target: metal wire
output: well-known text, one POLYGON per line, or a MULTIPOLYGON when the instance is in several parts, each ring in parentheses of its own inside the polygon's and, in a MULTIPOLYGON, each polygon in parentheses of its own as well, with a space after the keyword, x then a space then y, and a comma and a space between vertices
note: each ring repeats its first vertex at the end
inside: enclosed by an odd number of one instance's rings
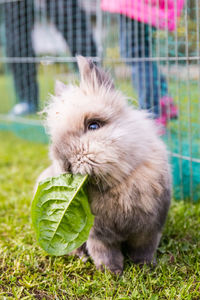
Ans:
MULTIPOLYGON (((37 95, 37 88, 40 87, 41 95, 37 100, 39 107, 43 106, 47 94, 53 90, 53 83, 56 78, 69 79, 72 73, 76 73, 76 54, 81 54, 89 57, 94 61, 110 69, 116 76, 117 85, 133 97, 136 95, 140 106, 154 112, 156 117, 163 109, 160 100, 165 96, 171 97, 180 112, 177 121, 170 121, 170 104, 167 105, 166 112, 169 125, 165 139, 171 154, 175 177, 179 178, 179 198, 190 197, 191 201, 197 198, 196 185, 200 184, 200 180, 195 177, 200 169, 200 117, 200 66, 200 5, 198 0, 185 0, 185 5, 180 17, 176 23, 173 32, 170 28, 170 18, 168 14, 173 1, 174 9, 174 15, 180 14, 178 1, 164 0, 132 1, 132 3, 145 3, 146 11, 142 12, 143 16, 147 13, 147 19, 140 21, 135 15, 131 17, 121 9, 121 14, 101 10, 102 0, 0 0, 0 8, 4 13, 4 17, 1 21, 1 33, 6 32, 6 39, 0 39, 0 83, 2 77, 6 75, 6 83, 3 87, 5 101, 10 101, 12 108, 14 103, 10 99, 11 90, 17 101, 29 101, 32 95, 37 95), (163 20, 158 15, 154 16, 155 5, 160 8, 160 2, 164 3, 163 20), (6 65, 10 68, 10 73, 4 71, 6 65), (59 43, 58 34, 62 39, 62 47, 59 43), (12 89, 5 88, 8 83, 10 87, 13 80, 12 89), (35 38, 38 42, 41 38, 41 43, 35 43, 35 38), (41 46, 38 51, 37 45, 41 46), (30 36, 34 33, 32 40, 30 36), (38 38, 36 32, 41 36, 38 38)), ((0 113, 10 110, 7 106, 0 105, 0 113)), ((130 3, 129 0, 124 0, 124 3, 130 3)), ((25 123, 30 121, 24 120, 25 123)))
MULTIPOLYGON (((105 62, 115 63, 125 62, 123 63, 140 62, 148 61, 163 62, 191 62, 195 62, 199 60, 200 58, 199 56, 192 56, 190 57, 185 56, 181 57, 152 57, 146 58, 148 57, 132 58, 117 58, 105 57, 103 58, 105 62)), ((5 63, 35 63, 40 63, 44 62, 51 63, 56 63, 61 62, 59 63, 70 62, 76 62, 76 57, 70 57, 72 56, 66 57, 46 56, 42 56, 44 57, 0 57, 0 62, 5 63)), ((88 58, 90 58, 94 61, 99 62, 101 58, 97 57, 92 57, 88 56, 88 58)))

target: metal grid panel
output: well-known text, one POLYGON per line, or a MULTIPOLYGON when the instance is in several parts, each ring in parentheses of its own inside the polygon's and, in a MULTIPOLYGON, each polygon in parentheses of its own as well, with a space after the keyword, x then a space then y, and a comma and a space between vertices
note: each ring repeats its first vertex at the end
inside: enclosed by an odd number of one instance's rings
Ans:
POLYGON ((58 78, 65 81, 76 80, 77 75, 75 54, 80 54, 91 57, 111 70, 116 79, 116 85, 129 96, 131 102, 138 98, 139 106, 154 112, 156 118, 162 113, 161 99, 166 96, 172 100, 179 113, 177 120, 170 120, 170 103, 167 108, 166 112, 168 119, 167 133, 164 138, 172 155, 172 163, 174 175, 174 185, 175 197, 180 199, 187 198, 196 200, 200 198, 200 93, 200 69, 199 65, 200 51, 200 5, 198 0, 191 0, 185 1, 184 10, 179 7, 182 0, 173 1, 169 0, 125 0, 107 1, 107 3, 115 2, 114 13, 101 9, 101 0, 17 0, 0 0, 1 14, 1 26, 0 87, 4 99, 0 106, 0 113, 6 113, 13 107, 16 102, 29 102, 33 107, 42 108, 49 92, 53 91, 54 80, 58 78), (139 6, 134 8, 136 12, 140 7, 140 14, 131 16, 127 6, 131 3, 139 6), (158 7, 162 12, 162 17, 154 13, 158 7), (117 11, 117 4, 121 4, 121 15, 117 11), (174 18, 177 14, 181 14, 178 19, 174 18), (142 5, 145 9, 141 13, 142 5), (173 15, 169 14, 173 9, 173 15), (127 7, 124 11, 122 6, 127 7))

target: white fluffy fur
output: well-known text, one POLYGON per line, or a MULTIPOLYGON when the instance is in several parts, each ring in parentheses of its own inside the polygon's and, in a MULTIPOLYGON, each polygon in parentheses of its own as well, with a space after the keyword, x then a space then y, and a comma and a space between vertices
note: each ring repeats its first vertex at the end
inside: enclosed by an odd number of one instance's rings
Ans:
POLYGON ((87 248, 97 267, 105 265, 118 274, 123 268, 123 256, 120 249, 122 241, 129 244, 127 249, 129 257, 134 261, 151 262, 159 241, 169 206, 171 189, 170 178, 170 173, 165 145, 159 138, 154 122, 145 111, 140 111, 129 105, 125 96, 114 88, 113 83, 105 73, 83 57, 79 57, 78 61, 81 78, 80 86, 72 85, 67 86, 57 83, 56 95, 51 97, 50 101, 45 109, 46 115, 45 125, 51 137, 51 152, 52 166, 42 173, 40 178, 57 175, 63 172, 68 172, 92 175, 89 180, 88 191, 92 211, 95 216, 95 222, 87 242, 87 248), (102 126, 96 130, 88 130, 88 123, 92 120, 97 120, 102 126))
MULTIPOLYGON (((154 122, 150 118, 146 112, 135 109, 129 105, 124 96, 118 91, 114 89, 109 89, 101 84, 98 90, 93 90, 88 84, 86 88, 82 86, 69 85, 57 96, 52 96, 49 105, 45 108, 46 116, 46 128, 51 137, 53 144, 57 144, 59 148, 68 147, 68 157, 70 163, 74 162, 74 169, 71 169, 76 173, 91 173, 91 165, 86 166, 86 162, 89 155, 100 165, 99 168, 104 168, 104 170, 98 170, 97 175, 102 171, 102 175, 105 175, 104 171, 111 174, 115 172, 114 176, 119 180, 130 173, 136 165, 144 160, 152 160, 156 150, 160 149, 160 154, 165 153, 164 146, 158 137, 154 122), (89 132, 84 132, 84 119, 86 115, 92 118, 102 118, 108 121, 109 124, 97 131, 89 132), (82 158, 83 164, 78 167, 76 163, 77 150, 82 158), (85 149, 84 154, 77 149, 85 149)), ((95 166, 92 167, 94 172, 95 166)))

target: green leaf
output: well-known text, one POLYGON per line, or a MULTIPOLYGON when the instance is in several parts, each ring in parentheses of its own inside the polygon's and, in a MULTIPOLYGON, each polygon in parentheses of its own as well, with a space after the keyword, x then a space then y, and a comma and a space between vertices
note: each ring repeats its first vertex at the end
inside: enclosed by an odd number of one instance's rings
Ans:
POLYGON ((94 221, 94 217, 91 213, 90 207, 88 201, 87 195, 84 188, 87 180, 87 176, 66 174, 59 175, 61 176, 49 178, 39 183, 38 188, 32 203, 32 219, 37 239, 41 247, 49 254, 58 256, 67 254, 82 245, 87 240, 89 233, 94 221))

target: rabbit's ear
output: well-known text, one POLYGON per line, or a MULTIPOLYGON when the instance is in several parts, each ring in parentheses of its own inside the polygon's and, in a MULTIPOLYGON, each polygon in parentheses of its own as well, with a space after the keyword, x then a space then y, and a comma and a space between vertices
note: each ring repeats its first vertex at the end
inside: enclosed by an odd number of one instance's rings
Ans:
POLYGON ((58 80, 56 80, 55 87, 54 89, 55 93, 56 96, 60 96, 62 93, 67 87, 64 83, 58 80))
POLYGON ((82 85, 85 84, 88 86, 89 86, 95 90, 99 89, 102 85, 113 90, 114 86, 113 82, 108 73, 107 73, 93 63, 91 59, 88 59, 82 56, 77 56, 77 61, 80 73, 81 79, 81 83, 82 85))

